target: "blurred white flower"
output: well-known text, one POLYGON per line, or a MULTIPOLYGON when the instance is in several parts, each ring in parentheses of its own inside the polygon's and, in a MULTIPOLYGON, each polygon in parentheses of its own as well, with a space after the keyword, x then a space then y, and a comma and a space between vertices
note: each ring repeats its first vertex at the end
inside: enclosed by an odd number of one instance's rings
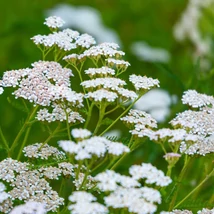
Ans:
POLYGON ((98 43, 105 42, 114 42, 118 44, 121 44, 120 40, 117 34, 112 30, 104 26, 102 22, 102 18, 100 12, 95 9, 91 7, 85 6, 80 6, 76 7, 69 4, 60 4, 55 7, 54 8, 47 11, 47 15, 52 16, 53 15, 61 17, 65 22, 64 27, 72 27, 79 30, 83 32, 87 32, 95 37, 98 42, 98 43))
MULTIPOLYGON (((200 20, 203 15, 203 11, 205 7, 206 8, 210 7, 210 5, 214 3, 214 0, 189 0, 189 1, 186 8, 183 13, 182 13, 180 18, 175 25, 173 31, 174 36, 177 41, 182 42, 186 40, 186 39, 190 41, 194 46, 195 48, 195 52, 193 52, 193 59, 198 61, 198 57, 205 56, 205 57, 212 51, 211 46, 212 48, 212 40, 209 34, 203 35, 202 34, 200 30, 200 20)), ((211 65, 209 59, 205 58, 202 58, 200 63, 202 68, 207 70, 208 68, 209 70, 211 65)))
POLYGON ((138 59, 143 60, 141 61, 156 62, 167 63, 170 61, 170 57, 171 57, 168 51, 166 50, 165 49, 152 47, 145 42, 141 41, 142 42, 136 42, 132 44, 131 49, 132 53, 138 57, 138 59))
POLYGON ((177 98, 174 95, 172 96, 166 91, 162 89, 152 89, 152 90, 146 93, 134 106, 135 109, 137 109, 149 112, 152 116, 155 119, 159 122, 164 122, 166 118, 170 113, 170 105, 171 105, 176 102, 177 102, 177 98))

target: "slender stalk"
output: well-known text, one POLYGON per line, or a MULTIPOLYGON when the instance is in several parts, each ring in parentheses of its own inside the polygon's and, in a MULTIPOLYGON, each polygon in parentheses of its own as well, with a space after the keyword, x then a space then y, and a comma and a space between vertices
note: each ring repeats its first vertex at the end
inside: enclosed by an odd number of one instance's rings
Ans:
POLYGON ((99 119, 97 123, 97 125, 93 133, 94 136, 98 131, 102 123, 103 117, 104 119, 106 106, 104 103, 103 107, 101 103, 99 114, 99 119))
POLYGON ((57 132, 60 127, 60 122, 53 132, 51 132, 51 133, 47 139, 43 142, 39 149, 39 150, 43 148, 42 147, 50 141, 54 136, 57 132))
POLYGON ((168 164, 167 170, 168 168, 166 175, 170 177, 171 177, 171 173, 173 166, 169 165, 168 164))
POLYGON ((5 138, 1 128, 0 129, 0 136, 5 147, 8 152, 9 150, 9 148, 6 138, 5 138))
POLYGON ((35 106, 37 107, 34 107, 31 113, 27 118, 25 122, 17 135, 10 148, 9 152, 9 156, 10 156, 17 144, 20 138, 29 124, 30 120, 34 117, 34 115, 36 112, 39 106, 35 106))
POLYGON ((181 204, 188 198, 198 189, 212 176, 214 176, 214 168, 205 178, 205 179, 200 182, 202 183, 199 183, 197 187, 196 187, 184 198, 174 206, 173 210, 174 209, 176 208, 181 204))
POLYGON ((169 206, 169 210, 172 210, 176 201, 176 200, 178 193, 179 186, 181 185, 181 180, 182 180, 187 168, 188 162, 189 164, 190 156, 189 158, 187 154, 185 157, 185 160, 184 165, 180 174, 178 178, 178 180, 176 184, 174 185, 173 189, 175 189, 175 193, 174 193, 173 197, 169 206))
POLYGON ((96 165, 91 172, 91 173, 95 172, 98 168, 106 162, 107 159, 108 161, 108 155, 106 155, 105 158, 96 165))
MULTIPOLYGON (((63 176, 62 179, 60 186, 59 192, 59 196, 63 197, 62 196, 63 191, 65 184, 65 179, 63 176)), ((60 214, 60 208, 58 208, 57 214, 60 214)))
POLYGON ((18 157, 17 155, 17 160, 20 160, 22 152, 23 149, 27 141, 31 128, 31 126, 29 126, 26 131, 24 139, 19 150, 18 157))
MULTIPOLYGON (((129 153, 125 153, 120 157, 119 158, 113 165, 112 165, 110 169, 112 169, 112 170, 116 168, 124 159, 129 153)), ((130 147, 130 151, 133 151, 133 149, 136 143, 135 143, 131 145, 131 144, 133 140, 133 135, 130 139, 129 143, 128 144, 129 149, 130 147)), ((110 165, 112 162, 109 164, 110 165)))
POLYGON ((117 105, 116 107, 106 112, 105 111, 105 115, 112 113, 114 111, 120 107, 120 105, 117 105))
POLYGON ((94 104, 93 102, 89 108, 86 121, 84 125, 84 128, 87 128, 88 125, 92 114, 93 106, 94 108, 94 104))
MULTIPOLYGON (((80 68, 79 70, 75 65, 72 65, 76 70, 79 76, 81 82, 82 84, 83 80, 81 73, 81 70, 83 66, 83 63, 80 68)), ((89 102, 87 98, 86 101, 88 109, 89 109, 89 102)), ((82 86, 84 94, 86 94, 86 91, 84 87, 82 86)))
POLYGON ((127 153, 124 153, 113 165, 113 167, 112 165, 110 169, 112 170, 116 168, 124 159, 126 157, 127 153))
POLYGON ((106 133, 109 129, 117 123, 119 119, 127 113, 134 105, 141 97, 143 95, 138 96, 138 97, 134 102, 130 104, 128 108, 121 114, 120 115, 120 116, 115 119, 114 122, 110 123, 112 124, 108 126, 100 135, 101 136, 106 133))
POLYGON ((72 140, 71 135, 70 128, 68 120, 68 114, 65 108, 64 112, 65 110, 66 118, 66 125, 67 129, 68 137, 70 141, 72 140))

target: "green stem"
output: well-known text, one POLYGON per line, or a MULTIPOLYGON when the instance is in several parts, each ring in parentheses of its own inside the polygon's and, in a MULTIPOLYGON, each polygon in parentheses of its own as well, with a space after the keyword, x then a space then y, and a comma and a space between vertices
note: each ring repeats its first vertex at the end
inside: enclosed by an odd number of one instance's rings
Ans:
POLYGON ((105 158, 96 165, 91 172, 91 173, 95 172, 98 168, 106 162, 107 159, 108 161, 108 155, 106 155, 105 158))
POLYGON ((120 107, 120 105, 117 105, 116 107, 106 112, 105 111, 105 115, 112 113, 114 111, 120 107))
MULTIPOLYGON (((130 153, 124 153, 112 166, 111 165, 112 162, 111 161, 109 165, 108 166, 108 167, 111 166, 111 168, 109 169, 113 169, 112 170, 116 168, 124 159, 127 155, 128 154, 130 153)), ((132 144, 133 140, 133 136, 132 135, 128 144, 128 146, 130 149, 130 151, 132 151, 136 143, 132 144)))
POLYGON ((23 149, 27 141, 31 128, 31 126, 27 128, 24 139, 20 148, 19 151, 17 158, 17 160, 20 160, 22 152, 23 149))
POLYGON ((111 166, 110 170, 114 170, 124 159, 128 153, 124 153, 113 165, 114 166, 111 166))
POLYGON ((89 108, 86 121, 84 125, 84 128, 87 128, 88 125, 92 114, 93 106, 94 108, 94 104, 93 102, 89 108))
POLYGON ((198 189, 212 176, 214 176, 214 169, 204 178, 206 179, 202 180, 202 182, 198 184, 198 186, 192 190, 189 194, 178 203, 176 205, 173 209, 177 208, 180 204, 181 204, 188 198, 198 189))
POLYGON ((75 174, 76 174, 75 177, 76 180, 78 180, 80 172, 83 162, 82 160, 80 161, 79 161, 77 170, 75 174))
POLYGON ((127 113, 134 105, 141 97, 143 95, 141 95, 135 100, 134 101, 134 102, 130 104, 128 108, 118 117, 113 121, 115 122, 110 123, 112 124, 108 126, 100 135, 101 136, 106 133, 109 129, 117 123, 119 119, 127 113))
POLYGON ((26 128, 29 124, 30 120, 34 117, 34 115, 36 112, 39 106, 35 106, 37 107, 34 107, 31 113, 27 118, 25 122, 17 135, 10 148, 9 152, 9 156, 10 156, 17 144, 19 140, 26 128))
MULTIPOLYGON (((59 196, 63 197, 62 196, 63 191, 65 184, 65 179, 63 176, 62 179, 60 186, 59 192, 59 196)), ((57 214, 60 214, 60 208, 58 208, 57 214)))
POLYGON ((96 127, 93 133, 94 136, 98 131, 102 123, 103 117, 104 119, 106 106, 104 103, 103 107, 101 103, 100 108, 99 115, 99 119, 97 123, 96 127))
MULTIPOLYGON (((83 65, 82 63, 80 69, 79 69, 74 65, 72 65, 76 70, 79 76, 81 82, 82 84, 83 80, 81 73, 81 70, 83 66, 83 65)), ((89 102, 87 98, 86 97, 86 101, 88 109, 89 109, 89 102)), ((84 87, 82 86, 84 94, 86 94, 86 91, 84 87)))
POLYGON ((9 151, 9 148, 6 138, 5 138, 1 128, 0 129, 0 136, 4 145, 5 145, 6 150, 9 151))
POLYGON ((60 125, 60 122, 53 132, 51 132, 51 133, 47 139, 43 142, 39 149, 39 150, 43 148, 42 147, 50 141, 54 136, 60 127, 61 123, 60 125))
POLYGON ((175 189, 175 193, 174 193, 173 197, 169 206, 169 210, 172 210, 176 201, 176 200, 178 193, 179 187, 181 184, 181 180, 182 180, 187 168, 188 162, 189 164, 190 156, 189 158, 187 154, 185 157, 185 160, 184 165, 180 174, 178 178, 178 180, 174 186, 173 189, 175 189))
POLYGON ((166 175, 170 177, 171 177, 171 172, 173 167, 169 165, 168 165, 167 169, 168 168, 166 175))
POLYGON ((66 116, 66 125, 67 129, 68 137, 70 141, 72 140, 71 135, 70 126, 69 125, 68 118, 68 114, 66 110, 67 109, 64 109, 66 116))

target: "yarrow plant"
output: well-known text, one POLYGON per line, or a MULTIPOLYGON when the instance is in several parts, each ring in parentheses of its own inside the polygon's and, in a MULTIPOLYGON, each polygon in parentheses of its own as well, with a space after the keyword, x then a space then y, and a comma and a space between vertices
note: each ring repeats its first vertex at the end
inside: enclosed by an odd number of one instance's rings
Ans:
MULTIPOLYGON (((54 16, 46 19, 44 23, 52 32, 47 35, 37 35, 31 38, 42 54, 42 59, 33 63, 27 68, 17 70, 5 71, 0 82, 0 94, 12 87, 12 95, 27 113, 26 120, 12 143, 8 141, 0 129, 1 142, 0 142, 8 157, 0 161, 0 213, 35 213, 39 214, 50 213, 96 214, 115 213, 135 213, 140 214, 163 213, 192 213, 192 211, 184 209, 183 202, 199 191, 203 184, 214 175, 214 170, 207 166, 207 175, 196 184, 188 194, 183 199, 179 196, 182 183, 190 163, 195 157, 212 155, 214 151, 214 107, 214 98, 191 90, 185 92, 182 99, 183 103, 189 105, 191 109, 178 114, 170 123, 173 128, 166 128, 158 129, 157 121, 150 115, 143 111, 132 109, 134 105, 146 92, 155 87, 159 87, 159 80, 145 76, 129 73, 129 83, 120 76, 131 64, 123 59, 124 52, 120 50, 118 44, 108 43, 97 44, 92 36, 69 29, 59 30, 65 22, 59 17, 54 16), (122 172, 117 170, 129 153, 139 150, 142 143, 150 140, 161 146, 167 169, 166 175, 160 170, 161 166, 156 167, 147 161, 129 166, 122 172), (49 135, 46 140, 29 143, 30 132, 35 123, 45 127, 49 135), (129 134, 121 138, 111 138, 105 137, 107 133, 120 120, 129 128, 129 134), (173 168, 177 165, 182 168, 180 174, 174 173, 173 168)), ((211 193, 207 207, 198 207, 197 214, 213 213, 213 197, 211 193)))

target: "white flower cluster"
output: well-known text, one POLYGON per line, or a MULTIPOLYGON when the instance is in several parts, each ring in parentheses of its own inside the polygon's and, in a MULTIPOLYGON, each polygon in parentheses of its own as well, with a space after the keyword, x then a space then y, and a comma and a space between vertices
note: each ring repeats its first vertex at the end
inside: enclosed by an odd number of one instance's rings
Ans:
POLYGON ((98 182, 97 186, 100 191, 110 193, 104 197, 105 204, 109 207, 116 208, 114 209, 121 208, 127 208, 129 212, 141 214, 141 213, 145 214, 154 213, 157 209, 156 203, 161 204, 161 197, 160 192, 152 188, 146 187, 142 187, 140 182, 137 180, 145 179, 146 184, 155 184, 161 186, 166 186, 171 183, 171 179, 164 175, 162 171, 158 170, 150 164, 142 164, 141 166, 133 165, 129 170, 130 176, 125 176, 110 170, 100 173, 93 178, 98 182))
POLYGON ((163 211, 159 214, 193 214, 192 211, 186 210, 176 210, 178 209, 171 211, 169 211, 171 212, 163 211))
POLYGON ((61 151, 60 151, 56 148, 47 144, 43 145, 42 143, 35 143, 35 144, 24 147, 23 151, 24 155, 25 156, 29 158, 36 158, 47 159, 51 157, 57 159, 65 159, 65 154, 61 151))
POLYGON ((76 139, 82 139, 89 138, 92 134, 89 130, 80 128, 79 129, 77 128, 73 129, 72 128, 71 135, 76 139))
POLYGON ((41 45, 45 47, 46 48, 51 48, 55 46, 64 51, 69 51, 77 48, 76 42, 75 42, 76 40, 79 36, 79 32, 68 29, 65 29, 65 30, 57 32, 47 35, 37 35, 31 38, 36 45, 41 46, 41 45))
POLYGON ((118 78, 114 77, 125 71, 130 64, 123 60, 115 59, 124 55, 124 52, 116 50, 120 47, 114 43, 103 43, 97 46, 93 46, 79 55, 75 54, 68 55, 62 58, 71 64, 76 64, 76 61, 85 59, 86 57, 96 61, 96 62, 101 59, 106 58, 108 66, 103 66, 100 68, 90 68, 84 71, 92 79, 81 82, 81 84, 85 89, 89 93, 85 94, 85 98, 88 98, 94 101, 99 103, 103 101, 110 103, 115 102, 113 101, 118 100, 122 102, 126 102, 132 99, 137 99, 137 94, 133 91, 123 88, 124 85, 126 85, 126 82, 118 78), (109 68, 109 66, 113 68, 109 68))
POLYGON ((63 141, 59 141, 59 146, 66 152, 70 154, 74 154, 75 155, 75 159, 78 160, 91 159, 93 155, 94 156, 98 157, 102 157, 107 153, 113 155, 118 156, 124 153, 129 152, 129 148, 121 143, 117 142, 113 142, 103 137, 99 137, 95 136, 88 139, 85 139, 76 143, 72 141, 68 141, 64 140, 63 141))
POLYGON ((85 96, 85 98, 88 98, 94 100, 96 102, 100 102, 105 101, 110 103, 115 101, 118 97, 118 95, 114 92, 109 91, 105 89, 99 89, 93 92, 88 92, 85 96))
POLYGON ((27 163, 23 163, 12 159, 11 158, 7 158, 0 162, 0 179, 7 182, 13 182, 15 179, 17 173, 21 174, 27 171, 27 163))
POLYGON ((148 163, 142 163, 142 165, 134 165, 130 167, 129 172, 131 176, 135 179, 139 180, 140 179, 146 179, 145 182, 145 183, 150 184, 154 184, 158 186, 165 186, 169 185, 172 181, 170 177, 164 175, 164 173, 160 170, 159 170, 155 167, 148 163))
POLYGON ((90 80, 83 81, 81 84, 84 88, 89 89, 98 88, 96 87, 101 87, 105 89, 109 89, 116 90, 118 87, 126 85, 126 82, 118 78, 108 77, 104 78, 98 78, 90 80))
POLYGON ((139 91, 140 90, 150 90, 150 89, 155 87, 159 87, 159 80, 151 78, 149 78, 145 76, 141 77, 143 76, 133 74, 129 76, 130 83, 131 81, 135 88, 135 89, 139 91))
POLYGON ((121 118, 122 121, 128 126, 132 129, 134 128, 134 130, 139 131, 144 130, 150 128, 157 128, 157 121, 151 117, 151 115, 146 113, 146 112, 139 110, 137 110, 131 109, 128 114, 127 116, 121 118))
POLYGON ((131 109, 128 114, 127 116, 121 118, 121 119, 127 126, 130 130, 129 132, 133 135, 141 138, 146 136, 153 140, 154 137, 154 130, 153 132, 152 128, 157 128, 157 122, 153 117, 152 119, 151 115, 146 113, 146 112, 139 110, 135 110, 131 109))
MULTIPOLYGON (((75 49, 79 46, 83 48, 88 48, 96 43, 95 39, 91 36, 87 34, 84 34, 80 35, 80 33, 76 31, 74 31, 70 29, 64 29, 64 30, 56 32, 56 31, 48 35, 37 35, 31 38, 36 45, 41 45, 47 48, 57 47, 60 49, 65 51, 69 51, 75 49)), ((58 28, 63 26, 64 22, 60 17, 52 16, 53 17, 48 17, 44 23, 46 25, 52 29, 58 29, 58 28)))
MULTIPOLYGON (((68 120, 69 123, 75 123, 79 122, 82 123, 85 121, 83 117, 77 112, 73 111, 72 110, 71 108, 64 106, 66 107, 62 108, 62 105, 57 104, 53 103, 55 104, 51 105, 52 108, 52 112, 49 112, 49 109, 47 108, 40 109, 37 113, 36 119, 40 121, 46 121, 50 123, 50 122, 57 121, 64 121, 68 120)), ((70 104, 69 102, 68 104, 70 104)))
POLYGON ((102 77, 111 76, 115 75, 115 70, 110 68, 106 66, 104 66, 100 68, 89 68, 89 69, 84 71, 85 73, 91 77, 102 77))
POLYGON ((128 66, 130 66, 130 63, 126 61, 112 58, 109 58, 105 60, 107 61, 107 62, 110 67, 116 66, 116 68, 121 69, 119 68, 126 69, 127 69, 128 66))
MULTIPOLYGON (((169 212, 165 211, 163 211, 159 214, 193 214, 193 212, 189 210, 179 210, 175 209, 177 210, 173 210, 169 212)), ((197 214, 213 214, 214 212, 214 208, 212 209, 203 208, 202 210, 198 211, 197 210, 197 214)))
POLYGON ((214 133, 214 125, 213 121, 214 117, 214 112, 213 110, 205 109, 204 110, 198 111, 187 110, 183 112, 178 114, 170 123, 175 127, 181 127, 185 129, 190 131, 191 134, 196 134, 206 136, 206 135, 210 135, 214 133))
POLYGON ((9 213, 12 214, 25 214, 23 213, 28 214, 46 214, 47 212, 46 213, 45 205, 42 203, 31 201, 26 202, 24 205, 22 205, 17 206, 9 213))
POLYGON ((213 214, 214 212, 214 207, 211 209, 203 208, 202 210, 197 212, 197 214, 213 214))
POLYGON ((106 43, 102 43, 96 46, 93 46, 87 50, 86 50, 78 57, 81 59, 85 57, 93 58, 98 59, 101 57, 110 58, 110 57, 114 57, 118 58, 123 56, 126 54, 122 51, 116 50, 120 47, 116 44, 114 43, 110 43, 104 42, 106 43))
POLYGON ((105 204, 109 207, 116 208, 114 209, 123 208, 127 208, 130 213, 145 214, 155 213, 156 209, 157 211, 157 207, 154 203, 159 203, 161 199, 160 194, 158 191, 151 188, 146 187, 138 188, 123 188, 121 187, 116 190, 109 195, 104 198, 105 204))
POLYGON ((58 28, 63 26, 65 22, 64 23, 64 19, 63 21, 60 17, 55 16, 51 16, 47 18, 46 17, 44 24, 48 26, 50 28, 54 28, 52 29, 58 28))
POLYGON ((9 194, 5 192, 5 188, 6 189, 4 184, 0 182, 0 206, 2 202, 3 203, 6 199, 10 197, 10 195, 9 194))
POLYGON ((199 94, 197 91, 193 90, 189 90, 183 93, 185 94, 182 96, 182 100, 183 104, 186 104, 194 108, 199 108, 204 106, 213 105, 214 103, 214 98, 213 96, 209 96, 204 94, 199 94))
POLYGON ((32 64, 33 68, 29 70, 29 68, 25 69, 9 71, 5 72, 1 81, 0 82, 0 86, 5 87, 18 87, 18 89, 14 91, 13 95, 14 94, 16 98, 20 97, 29 100, 29 101, 42 106, 50 106, 51 103, 57 100, 66 100, 74 105, 78 106, 82 106, 82 101, 83 95, 73 92, 70 88, 70 77, 73 75, 70 69, 64 68, 56 62, 40 61, 32 64))
POLYGON ((122 175, 111 170, 107 170, 104 172, 102 172, 95 176, 94 179, 98 182, 97 187, 103 192, 114 191, 120 187, 129 188, 135 187, 139 187, 141 186, 139 182, 135 179, 129 176, 122 175))
POLYGON ((0 179, 8 183, 8 184, 12 189, 8 192, 9 196, 0 207, 0 212, 7 213, 13 208, 13 202, 18 200, 26 202, 29 201, 41 202, 45 204, 47 211, 55 211, 59 206, 63 204, 64 199, 59 197, 56 191, 53 191, 48 182, 43 178, 41 178, 42 174, 36 170, 29 170, 29 169, 26 163, 22 163, 12 159, 8 158, 0 162, 0 179))
POLYGON ((84 34, 80 35, 78 38, 77 36, 76 44, 81 47, 86 48, 88 48, 93 45, 97 43, 96 42, 95 39, 91 36, 87 34, 84 34))
POLYGON ((69 196, 69 199, 72 203, 68 208, 71 212, 73 214, 73 213, 78 214, 106 214, 108 213, 108 209, 103 205, 97 202, 96 203, 96 199, 92 194, 82 191, 75 191, 77 192, 73 192, 71 196, 69 196))
MULTIPOLYGON (((126 101, 131 99, 135 99, 137 98, 137 94, 133 91, 131 91, 127 89, 122 88, 122 86, 126 85, 126 82, 118 78, 112 77, 106 77, 108 76, 101 78, 102 77, 84 81, 81 84, 85 89, 89 91, 85 96, 86 98, 90 98, 96 102, 100 102, 104 100, 110 103, 115 101, 115 100, 120 98, 122 102, 123 101, 126 101)), ((86 71, 86 72, 90 77, 89 71, 93 71, 94 72, 98 71, 99 72, 103 71, 103 67, 99 69, 91 69, 86 71)), ((108 75, 111 71, 111 75, 113 75, 114 70, 106 67, 105 71, 107 75, 106 69, 108 71, 108 75)))
POLYGON ((177 146, 181 145, 180 146, 180 152, 185 154, 192 155, 196 154, 203 155, 214 152, 214 114, 214 110, 213 106, 214 98, 203 94, 200 94, 193 90, 188 90, 190 91, 185 92, 182 99, 183 103, 188 105, 194 108, 198 108, 198 111, 188 110, 178 114, 170 123, 175 129, 164 128, 157 130, 153 130, 149 128, 156 128, 155 124, 150 118, 146 123, 146 119, 143 120, 143 125, 134 117, 130 115, 120 119, 125 121, 129 126, 134 124, 134 130, 131 126, 131 133, 136 136, 140 138, 145 137, 149 137, 151 141, 156 141, 159 143, 169 142, 170 147, 176 150, 172 152, 177 152, 177 146), (150 119, 153 122, 149 124, 150 119))

